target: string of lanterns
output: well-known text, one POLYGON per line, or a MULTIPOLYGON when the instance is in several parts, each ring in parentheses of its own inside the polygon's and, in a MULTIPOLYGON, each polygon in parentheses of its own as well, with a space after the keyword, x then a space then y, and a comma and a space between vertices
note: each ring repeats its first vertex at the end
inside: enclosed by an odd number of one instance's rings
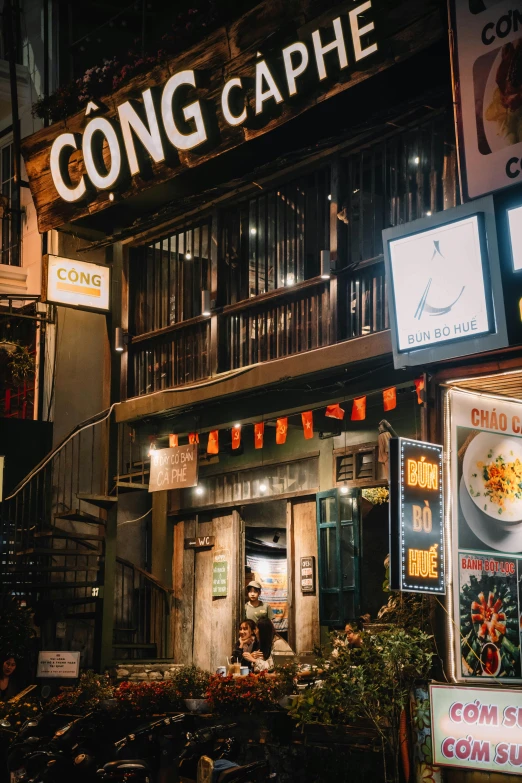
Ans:
MULTIPOLYGON (((350 417, 351 421, 363 421, 366 417, 367 394, 353 399, 350 417)), ((382 390, 383 412, 388 412, 396 408, 397 402, 397 387, 393 386, 382 390)), ((308 440, 314 438, 313 409, 301 413, 301 418, 304 438, 308 440)), ((286 441, 288 430, 288 416, 277 418, 275 441, 277 445, 283 445, 286 441)), ((219 451, 219 429, 209 431, 206 452, 210 455, 217 455, 219 451)), ((264 421, 254 423, 254 449, 262 449, 264 445, 265 425, 264 421)), ((343 420, 346 412, 338 402, 327 406, 324 415, 329 418, 343 420)), ((240 449, 242 426, 239 422, 231 428, 232 450, 240 449)), ((418 405, 422 404, 424 400, 424 377, 419 377, 414 382, 418 405)), ((188 444, 200 444, 200 437, 198 432, 190 432, 188 436, 188 444)), ((179 436, 174 433, 169 433, 169 447, 173 448, 179 446, 179 436)), ((150 448, 149 453, 156 448, 156 436, 150 436, 150 448)))

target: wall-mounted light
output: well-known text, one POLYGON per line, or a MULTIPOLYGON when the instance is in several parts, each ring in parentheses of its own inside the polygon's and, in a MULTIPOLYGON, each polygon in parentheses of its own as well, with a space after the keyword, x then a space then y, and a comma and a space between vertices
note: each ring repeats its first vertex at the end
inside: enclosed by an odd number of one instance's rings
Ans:
POLYGON ((340 488, 340 494, 345 496, 346 495, 348 494, 348 488, 345 483, 340 488))
POLYGON ((185 255, 185 259, 187 260, 191 260, 192 258, 192 253, 191 255, 190 251, 187 251, 185 255))
POLYGON ((259 491, 261 494, 265 494, 267 491, 267 485, 264 480, 259 485, 259 491))
POLYGON ((321 279, 330 279, 331 271, 330 250, 320 250, 321 270, 321 279))
POLYGON ((211 308, 210 291, 207 289, 203 289, 201 293, 201 314, 204 316, 211 316, 211 308))
POLYGON ((286 285, 289 286, 294 285, 295 281, 295 277, 294 274, 291 273, 287 275, 286 281, 286 285))
POLYGON ((195 489, 195 493, 197 496, 201 496, 204 494, 204 490, 203 486, 199 485, 197 485, 195 489))
POLYGON ((125 339, 124 332, 122 327, 116 327, 114 337, 114 350, 118 352, 123 352, 125 347, 125 339))
POLYGON ((254 227, 253 226, 250 230, 250 234, 252 235, 256 235, 257 231, 258 230, 254 227))

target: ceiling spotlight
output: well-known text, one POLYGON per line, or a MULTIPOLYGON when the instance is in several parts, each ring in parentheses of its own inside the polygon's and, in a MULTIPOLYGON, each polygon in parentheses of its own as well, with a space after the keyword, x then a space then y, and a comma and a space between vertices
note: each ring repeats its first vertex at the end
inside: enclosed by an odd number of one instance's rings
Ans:
POLYGON ((426 212, 426 216, 432 216, 432 212, 433 211, 429 210, 426 212))
POLYGON ((234 426, 235 429, 237 429, 241 428, 241 424, 239 423, 235 423, 234 426))
POLYGON ((204 489, 201 485, 197 485, 195 489, 195 494, 198 496, 202 496, 204 493, 204 489))

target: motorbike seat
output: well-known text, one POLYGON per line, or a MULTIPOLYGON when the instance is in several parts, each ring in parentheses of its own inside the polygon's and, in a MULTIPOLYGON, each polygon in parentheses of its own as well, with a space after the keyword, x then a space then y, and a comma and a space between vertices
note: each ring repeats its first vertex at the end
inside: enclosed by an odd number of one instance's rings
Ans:
POLYGON ((254 762, 244 766, 236 766, 223 771, 219 774, 218 783, 234 783, 237 781, 243 781, 247 780, 246 776, 250 773, 254 773, 265 767, 265 762, 254 762))
POLYGON ((111 773, 121 769, 141 769, 149 771, 149 766, 147 762, 141 759, 122 759, 114 761, 106 763, 103 767, 103 771, 111 773))

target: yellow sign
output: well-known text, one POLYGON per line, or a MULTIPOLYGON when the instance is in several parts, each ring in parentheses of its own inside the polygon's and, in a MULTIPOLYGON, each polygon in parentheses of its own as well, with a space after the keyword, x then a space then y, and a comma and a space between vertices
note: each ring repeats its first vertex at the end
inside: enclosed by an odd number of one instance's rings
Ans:
POLYGON ((56 256, 49 255, 47 262, 47 274, 46 279, 47 287, 45 299, 53 303, 85 309, 104 311, 109 311, 110 275, 110 268, 99 265, 56 256))

